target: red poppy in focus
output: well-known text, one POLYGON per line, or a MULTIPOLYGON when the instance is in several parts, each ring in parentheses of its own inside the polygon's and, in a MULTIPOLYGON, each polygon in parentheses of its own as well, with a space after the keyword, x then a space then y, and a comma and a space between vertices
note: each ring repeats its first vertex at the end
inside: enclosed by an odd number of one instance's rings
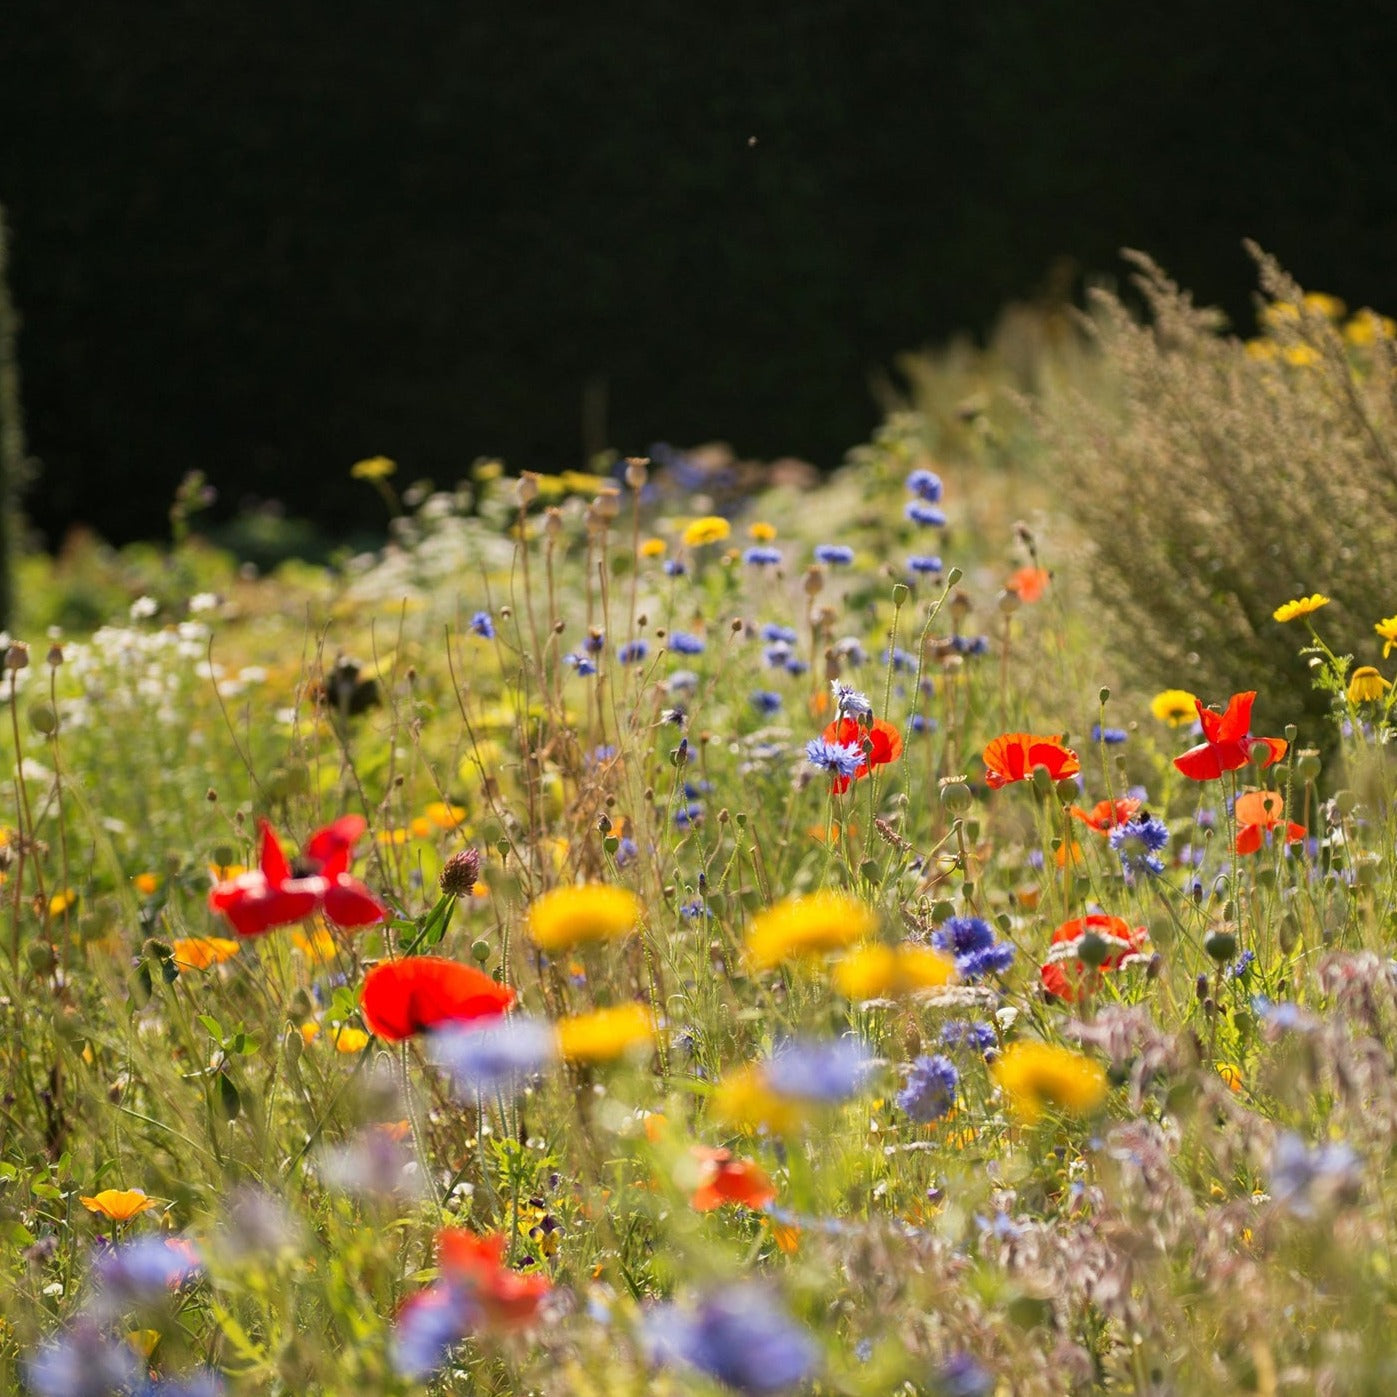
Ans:
POLYGON ((443 1276, 463 1289, 480 1307, 488 1321, 501 1326, 523 1326, 535 1319, 541 1304, 551 1290, 551 1282, 544 1275, 524 1275, 503 1265, 507 1242, 502 1233, 481 1236, 466 1229, 452 1228, 440 1231, 437 1236, 438 1257, 443 1276))
POLYGON ((1239 796, 1233 806, 1238 825, 1236 848, 1238 854, 1256 853, 1263 845, 1264 836, 1284 824, 1286 842, 1293 843, 1303 840, 1307 833, 1305 827, 1284 820, 1284 797, 1279 791, 1252 791, 1239 796))
POLYGON ((1175 767, 1188 778, 1200 781, 1218 779, 1224 772, 1238 769, 1257 759, 1262 767, 1268 767, 1283 758, 1287 750, 1286 740, 1279 738, 1254 737, 1249 732, 1252 708, 1256 695, 1256 691, 1234 694, 1221 714, 1204 707, 1201 700, 1194 700, 1205 740, 1174 760, 1175 767))
POLYGON ((501 1017, 514 1001, 516 993, 475 968, 437 957, 421 956, 380 963, 366 974, 359 1001, 365 1024, 375 1035, 394 1042, 448 1024, 501 1017))
POLYGON ((1005 590, 1017 595, 1022 602, 1030 604, 1038 601, 1044 596, 1052 575, 1045 569, 1030 566, 1018 569, 1006 580, 1005 590))
POLYGON ((1116 826, 1129 823, 1142 804, 1141 800, 1127 797, 1112 801, 1106 800, 1098 802, 1089 813, 1076 805, 1071 806, 1069 813, 1106 838, 1116 826))
POLYGON ((1093 993, 1101 987, 1103 972, 1117 969, 1126 963, 1146 957, 1148 933, 1143 926, 1131 928, 1123 918, 1097 913, 1067 921, 1057 928, 1053 935, 1047 960, 1040 972, 1043 985, 1049 994, 1072 1004, 1084 993, 1093 993), (1078 958, 1084 949, 1083 942, 1088 936, 1096 938, 1086 959, 1078 958))
POLYGON ((752 1161, 734 1159, 729 1150, 694 1146, 691 1153, 704 1165, 702 1180, 689 1199, 691 1206, 698 1211, 711 1211, 729 1202, 755 1210, 761 1210, 775 1200, 776 1192, 765 1172, 752 1161))
POLYGON ((993 790, 1008 784, 1031 778, 1036 767, 1043 766, 1054 781, 1080 773, 1079 757, 1075 752, 1062 746, 1056 737, 1022 733, 1008 733, 994 739, 983 749, 982 758, 987 768, 986 781, 993 790))
POLYGON ((217 884, 209 894, 209 908, 224 915, 239 936, 254 936, 301 920, 318 910, 339 927, 354 928, 375 924, 386 918, 387 910, 366 886, 347 872, 353 847, 367 826, 362 816, 346 815, 313 834, 294 866, 287 860, 273 827, 265 819, 260 822, 260 866, 217 884))
POLYGON ((869 726, 862 725, 846 715, 827 725, 822 734, 823 739, 828 742, 855 746, 865 753, 865 761, 853 777, 835 775, 832 780, 832 790, 837 794, 845 793, 853 780, 864 779, 874 767, 891 763, 901 756, 903 749, 901 733, 894 725, 882 719, 877 719, 869 726))

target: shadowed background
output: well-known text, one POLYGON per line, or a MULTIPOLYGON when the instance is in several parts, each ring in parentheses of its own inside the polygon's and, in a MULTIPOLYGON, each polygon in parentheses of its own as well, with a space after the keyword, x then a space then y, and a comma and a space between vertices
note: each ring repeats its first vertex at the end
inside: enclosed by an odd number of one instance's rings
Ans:
POLYGON ((52 543, 77 519, 116 539, 162 535, 176 482, 197 467, 219 488, 221 511, 272 496, 331 532, 382 520, 381 502, 346 475, 352 461, 380 452, 448 484, 486 453, 517 469, 580 466, 591 449, 726 438, 745 456, 802 455, 827 468, 870 432, 881 412, 869 385, 900 351, 987 326, 1005 300, 1039 294, 1063 257, 1080 274, 1116 273, 1120 245, 1144 246, 1184 284, 1246 322, 1254 277, 1239 240, 1253 235, 1311 285, 1391 312, 1397 304, 1393 5, 1382 2, 1229 7, 1189 0, 1149 13, 1088 0, 960 6, 818 0, 768 5, 589 6, 583 17, 424 1, 304 0, 292 7, 185 2, 66 8, 27 1, 11 6, 0 72, 0 193, 12 230, 11 267, 29 451, 42 463, 25 508, 52 543))

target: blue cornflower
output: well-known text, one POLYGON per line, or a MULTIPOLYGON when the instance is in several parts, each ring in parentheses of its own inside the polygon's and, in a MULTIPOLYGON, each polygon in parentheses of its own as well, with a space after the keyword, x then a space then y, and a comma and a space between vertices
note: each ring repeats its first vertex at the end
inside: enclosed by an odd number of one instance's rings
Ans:
POLYGON ((473 615, 468 628, 473 634, 488 640, 494 639, 496 635, 496 630, 491 614, 487 611, 478 611, 473 615))
POLYGON ((827 741, 823 738, 813 738, 806 743, 807 758, 810 763, 839 777, 853 777, 865 763, 866 755, 858 745, 827 741))
POLYGON ((836 717, 848 717, 857 720, 864 718, 872 720, 873 712, 872 703, 866 695, 845 684, 838 680, 832 680, 831 685, 835 702, 836 717))
POLYGON ((997 1047, 998 1040, 994 1028, 986 1021, 952 1020, 943 1025, 941 1039, 943 1046, 951 1049, 965 1047, 982 1054, 988 1054, 997 1047))
POLYGON ((750 702, 761 714, 768 715, 776 713, 782 706, 783 701, 781 695, 773 691, 757 690, 750 695, 750 702))
POLYGON ((447 1027, 429 1036, 428 1053, 432 1060, 449 1074, 458 1090, 469 1099, 477 1095, 517 1094, 530 1078, 540 1074, 557 1056, 556 1028, 544 1022, 518 1015, 504 1020, 487 1022, 479 1026, 447 1027))
POLYGON ((929 574, 939 574, 943 568, 942 559, 937 555, 912 555, 907 560, 907 567, 912 575, 929 574))
POLYGON ((651 1356, 662 1365, 684 1364, 749 1397, 765 1397, 800 1384, 813 1373, 819 1361, 819 1348, 812 1336, 773 1301, 766 1291, 750 1286, 739 1286, 707 1299, 695 1313, 671 1304, 656 1307, 645 1317, 643 1334, 651 1356))
POLYGON ((1015 949, 1010 943, 997 941, 989 923, 977 917, 950 917, 931 936, 933 947, 954 956, 958 973, 962 979, 972 979, 986 975, 1003 973, 1013 961, 1015 949))
POLYGON ((910 719, 910 727, 912 732, 920 734, 937 732, 939 724, 935 718, 913 713, 910 719))
POLYGON ((627 867, 635 861, 638 856, 638 845, 634 839, 627 837, 622 837, 618 842, 614 857, 616 865, 618 869, 627 867))
POLYGON ((576 653, 569 653, 564 656, 564 662, 576 670, 577 675, 585 677, 595 675, 598 671, 595 662, 588 656, 576 653))
POLYGON ((881 657, 882 663, 891 665, 894 672, 903 673, 915 672, 917 665, 916 655, 900 647, 893 647, 883 651, 881 657))
POLYGON ((794 676, 799 676, 808 672, 810 666, 808 662, 793 655, 787 658, 784 664, 785 671, 794 676))
POLYGON ((604 631, 594 629, 589 631, 583 642, 583 648, 585 652, 595 655, 601 654, 605 650, 606 640, 604 631))
POLYGON ((220 1397, 224 1390, 221 1377, 212 1369, 202 1368, 187 1376, 149 1379, 134 1391, 134 1397, 220 1397))
POLYGON ((94 1276, 106 1294, 128 1302, 142 1302, 162 1297, 191 1277, 200 1269, 200 1264, 177 1247, 168 1244, 172 1239, 151 1236, 141 1238, 107 1250, 98 1256, 94 1264, 94 1276))
POLYGON ((675 632, 668 637, 667 644, 670 649, 678 654, 691 655, 702 653, 706 648, 704 640, 699 636, 682 632, 675 632))
POLYGON ((618 750, 614 744, 601 744, 584 755, 584 766, 591 768, 603 765, 615 758, 618 750))
POLYGON ((872 1059, 865 1045, 855 1037, 834 1039, 792 1039, 781 1044, 766 1063, 763 1076, 767 1088, 778 1095, 811 1102, 835 1103, 847 1100, 860 1089, 872 1066, 872 1059))
POLYGON ((775 623, 768 622, 763 625, 760 632, 760 636, 763 641, 772 644, 784 642, 789 645, 795 644, 799 638, 795 629, 775 623))
POLYGON ((711 915, 706 902, 701 898, 695 898, 681 905, 680 913, 685 919, 692 920, 700 919, 711 915))
POLYGON ((399 1310, 394 1323, 392 1362, 399 1375, 412 1380, 424 1380, 442 1366, 449 1350, 469 1333, 482 1317, 477 1306, 459 1286, 439 1280, 411 1297, 399 1310))
POLYGON ((840 639, 834 647, 836 653, 850 668, 857 668, 867 663, 868 656, 860 640, 856 637, 849 636, 840 639))
POLYGON ((925 527, 945 527, 946 517, 941 509, 919 500, 914 500, 905 505, 905 517, 913 523, 925 527))
POLYGON ((663 565, 664 574, 671 577, 683 576, 687 574, 687 567, 682 559, 666 559, 663 565))
POLYGON ((674 818, 675 825, 681 829, 688 829, 702 821, 704 814, 704 806, 698 802, 691 802, 676 810, 674 818))
POLYGON ((961 1353, 950 1356, 942 1365, 937 1375, 937 1390, 941 1397, 988 1397, 994 1390, 995 1382, 992 1376, 968 1354, 961 1353))
POLYGON ((1297 1216, 1308 1219, 1315 1217, 1320 1209, 1355 1194, 1360 1183, 1360 1161, 1354 1150, 1345 1142, 1329 1142, 1312 1148, 1306 1145, 1302 1137, 1293 1131, 1286 1131, 1276 1140, 1271 1167, 1270 1192, 1273 1200, 1297 1216))
POLYGON ((764 659, 768 666, 774 668, 784 668, 793 653, 790 644, 784 640, 778 640, 766 646, 764 650, 764 659))
POLYGON ((949 1058, 939 1054, 933 1056, 921 1055, 913 1061, 908 1071, 906 1085, 895 1096, 896 1105, 916 1122, 926 1124, 946 1116, 954 1106, 960 1074, 949 1058))
POLYGON ((989 638, 983 635, 972 637, 957 635, 950 638, 951 648, 955 653, 966 656, 979 656, 988 653, 989 647, 989 638))
POLYGON ((1235 962, 1226 969, 1225 974, 1227 978, 1236 979, 1245 979, 1256 959, 1256 954, 1254 950, 1249 949, 1242 952, 1235 962))
POLYGON ((107 1337, 90 1318, 81 1317, 41 1349, 24 1365, 27 1387, 38 1397, 105 1397, 127 1390, 141 1375, 141 1366, 134 1351, 128 1343, 107 1337))
POLYGON ((783 562, 783 556, 781 550, 773 546, 767 545, 756 545, 747 548, 743 554, 743 562, 748 565, 757 567, 778 566, 783 562))
POLYGON ((676 670, 665 680, 666 693, 687 696, 696 692, 700 682, 697 673, 691 670, 676 670))
POLYGON ((816 561, 833 566, 847 566, 854 561, 855 553, 853 548, 847 545, 829 544, 820 544, 815 546, 813 553, 816 561))
POLYGON ((625 643, 618 648, 618 660, 623 664, 630 664, 642 662, 648 656, 649 650, 648 643, 642 639, 637 639, 625 643))
POLYGON ((1164 869, 1164 862, 1157 856, 1169 840, 1169 831, 1163 821, 1142 811, 1133 819, 1112 829, 1109 838, 1110 845, 1119 855, 1126 880, 1131 882, 1137 873, 1160 874, 1164 869))
POLYGON ((908 475, 905 484, 908 491, 922 501, 931 504, 936 504, 941 500, 943 487, 941 478, 930 470, 919 468, 908 475))
POLYGON ((1108 745, 1117 745, 1125 743, 1129 736, 1125 729, 1110 727, 1103 727, 1100 723, 1093 725, 1091 732, 1091 740, 1096 743, 1102 743, 1108 745))

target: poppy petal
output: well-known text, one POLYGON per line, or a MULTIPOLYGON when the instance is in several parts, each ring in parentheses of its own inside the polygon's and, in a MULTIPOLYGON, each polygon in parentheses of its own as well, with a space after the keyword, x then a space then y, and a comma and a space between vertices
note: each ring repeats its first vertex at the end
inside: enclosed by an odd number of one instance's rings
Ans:
POLYGON ((1243 693, 1234 694, 1229 701, 1226 709, 1217 722, 1212 740, 1219 743, 1234 741, 1244 738, 1250 730, 1252 708, 1256 697, 1256 691, 1248 691, 1243 693))
POLYGON ((330 885, 324 896, 324 910, 330 921, 341 927, 357 928, 376 924, 386 918, 387 910, 364 884, 342 872, 330 885))
POLYGON ((269 822, 263 818, 259 824, 261 844, 259 866, 269 884, 276 885, 286 881, 290 876, 290 867, 276 834, 269 822))
POLYGON ((361 992, 361 1008, 366 1025, 378 1036, 395 1042, 445 1024, 500 1017, 515 1000, 515 992, 475 968, 437 957, 410 957, 380 964, 367 973, 361 992))
POLYGON ((1174 765, 1182 774, 1190 779, 1200 781, 1212 780, 1220 778, 1223 768, 1216 748, 1207 741, 1196 746, 1174 759, 1174 765))

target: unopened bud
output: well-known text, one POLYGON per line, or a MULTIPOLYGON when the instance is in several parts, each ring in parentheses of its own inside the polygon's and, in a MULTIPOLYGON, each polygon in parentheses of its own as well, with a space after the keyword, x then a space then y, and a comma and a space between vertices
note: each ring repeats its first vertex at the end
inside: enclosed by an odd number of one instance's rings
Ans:
POLYGON ((51 668, 56 668, 64 662, 64 654, 61 645, 55 642, 50 647, 47 653, 46 661, 51 668))
POLYGON ((806 572, 803 587, 805 593, 809 598, 817 595, 823 590, 825 583, 824 571, 818 565, 811 565, 806 572))
POLYGON ((527 471, 522 473, 516 485, 516 499, 521 508, 525 508, 537 498, 539 491, 539 478, 536 473, 527 471))
POLYGON ((15 641, 9 647, 5 654, 4 661, 5 668, 11 671, 17 671, 27 667, 30 662, 28 645, 20 641, 15 641))
POLYGON ((626 460, 624 477, 626 483, 632 490, 639 491, 645 486, 648 480, 648 458, 638 457, 633 457, 626 460))

